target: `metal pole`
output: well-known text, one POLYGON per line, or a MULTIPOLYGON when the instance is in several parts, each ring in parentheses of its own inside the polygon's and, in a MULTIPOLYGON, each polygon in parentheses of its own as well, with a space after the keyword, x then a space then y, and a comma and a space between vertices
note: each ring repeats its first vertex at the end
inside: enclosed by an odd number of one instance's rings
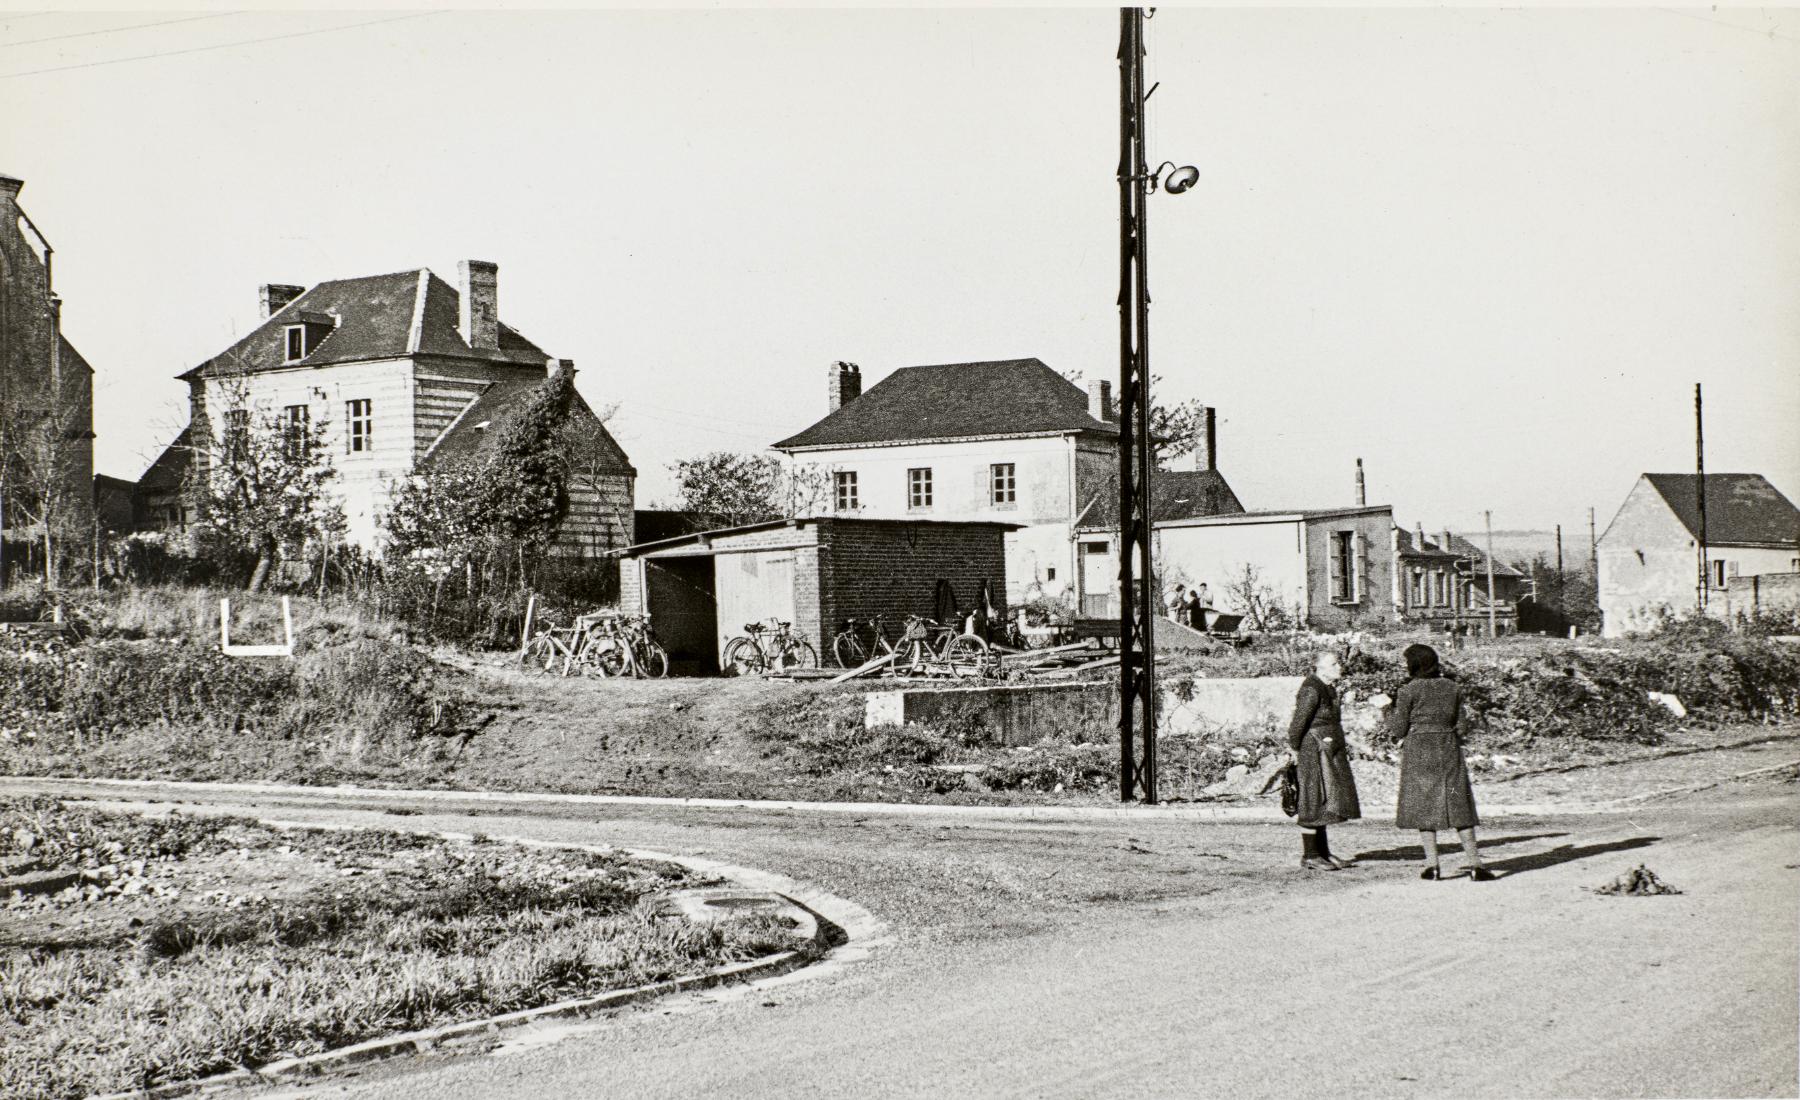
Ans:
POLYGON ((1143 11, 1136 8, 1120 9, 1120 157, 1117 174, 1120 190, 1120 369, 1119 464, 1120 490, 1120 701, 1121 799, 1156 802, 1156 701, 1154 683, 1154 580, 1151 551, 1151 456, 1149 426, 1147 239, 1145 182, 1148 177, 1144 146, 1143 11))
POLYGON ((1697 591, 1697 610, 1704 613, 1708 603, 1708 590, 1711 582, 1708 573, 1708 542, 1705 479, 1702 391, 1701 384, 1696 383, 1694 389, 1695 434, 1696 450, 1696 496, 1699 530, 1698 534, 1699 580, 1697 591))
POLYGON ((1495 587, 1493 563, 1493 546, 1491 520, 1491 512, 1484 510, 1484 522, 1486 529, 1486 570, 1489 628, 1489 638, 1497 638, 1497 611, 1495 603, 1495 587))
POLYGON ((1598 573, 1597 542, 1595 510, 1591 505, 1588 510, 1588 524, 1590 532, 1590 571, 1593 579, 1597 586, 1598 573))

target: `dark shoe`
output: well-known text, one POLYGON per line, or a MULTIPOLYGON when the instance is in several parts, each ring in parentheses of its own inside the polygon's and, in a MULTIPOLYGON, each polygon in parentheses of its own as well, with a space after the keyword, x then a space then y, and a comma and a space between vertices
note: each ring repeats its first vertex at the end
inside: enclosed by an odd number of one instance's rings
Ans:
POLYGON ((1431 881, 1438 881, 1442 879, 1441 869, 1435 865, 1425 868, 1420 875, 1420 879, 1431 881))
POLYGON ((1476 882, 1487 882, 1496 880, 1497 876, 1484 866, 1476 866, 1468 870, 1467 874, 1469 879, 1476 882))
POLYGON ((1335 871, 1340 869, 1335 863, 1323 857, 1311 856, 1303 857, 1300 863, 1301 868, 1306 870, 1335 871))

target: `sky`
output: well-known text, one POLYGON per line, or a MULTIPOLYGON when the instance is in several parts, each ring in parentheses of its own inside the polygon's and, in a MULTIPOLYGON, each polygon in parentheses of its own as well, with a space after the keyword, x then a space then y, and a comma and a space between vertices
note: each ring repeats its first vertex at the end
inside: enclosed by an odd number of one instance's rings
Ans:
MULTIPOLYGON (((827 364, 858 362, 867 386, 904 365, 1032 356, 1093 378, 1117 376, 1117 15, 1111 8, 879 10, 0 13, 0 171, 26 180, 20 202, 53 243, 66 332, 96 369, 97 469, 135 478, 185 420, 185 388, 173 379, 258 323, 257 287, 429 267, 452 282, 462 258, 497 261, 501 318, 579 369, 578 381, 640 468, 639 506, 667 498, 670 462, 712 449, 758 450, 824 415, 827 364)), ((1147 26, 1151 157, 1199 167, 1195 189, 1151 202, 1152 365, 1164 400, 1200 399, 1220 409, 1220 468, 1250 509, 1352 504, 1354 459, 1365 461, 1370 496, 1410 527, 1582 528, 1592 505, 1603 528, 1640 471, 1693 468, 1693 384, 1705 384, 1708 469, 1762 472, 1800 500, 1800 11, 1740 9, 1221 9, 1161 8, 1147 26)))

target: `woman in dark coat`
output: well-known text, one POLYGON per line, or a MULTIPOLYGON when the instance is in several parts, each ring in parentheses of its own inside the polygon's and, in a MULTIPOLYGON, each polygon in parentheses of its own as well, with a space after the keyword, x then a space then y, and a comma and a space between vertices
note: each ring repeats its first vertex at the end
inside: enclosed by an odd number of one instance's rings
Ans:
POLYGON ((1298 823, 1302 831, 1303 850, 1301 867, 1314 870, 1341 870, 1353 865, 1331 854, 1327 826, 1360 818, 1360 806, 1343 733, 1338 698, 1333 685, 1342 677, 1341 665, 1335 653, 1320 653, 1313 674, 1305 678, 1298 694, 1289 732, 1290 756, 1295 760, 1298 780, 1298 823))
POLYGON ((1420 877, 1430 880, 1441 879, 1436 830, 1455 829, 1463 846, 1470 879, 1487 882, 1495 876, 1482 865, 1476 839, 1477 814, 1461 742, 1469 726, 1469 713, 1461 686, 1442 676, 1437 653, 1430 646, 1415 644, 1403 651, 1411 679, 1397 693, 1390 721, 1390 735, 1403 744, 1396 826, 1419 831, 1428 863, 1420 877))

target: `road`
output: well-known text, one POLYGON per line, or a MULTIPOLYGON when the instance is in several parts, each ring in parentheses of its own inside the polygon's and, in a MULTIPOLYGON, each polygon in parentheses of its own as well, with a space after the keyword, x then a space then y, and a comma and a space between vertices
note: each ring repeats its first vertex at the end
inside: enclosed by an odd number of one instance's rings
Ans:
MULTIPOLYGON (((405 817, 310 796, 218 797, 209 808, 324 823, 363 823, 652 848, 766 868, 858 901, 887 922, 893 939, 862 963, 732 996, 702 995, 627 1012, 565 1034, 523 1032, 488 1051, 460 1051, 368 1067, 356 1075, 252 1091, 255 1096, 435 1097, 888 1096, 1106 1097, 1115 1096, 1796 1096, 1800 997, 1800 786, 1778 773, 1648 803, 1625 812, 1507 819, 1483 832, 1487 860, 1505 877, 1493 883, 1419 881, 1413 839, 1378 820, 1334 830, 1334 848, 1359 854, 1359 867, 1332 875, 1299 872, 1293 828, 1271 823, 983 820, 946 812, 902 817, 657 807, 484 807, 450 801, 394 805, 405 817), (1686 893, 1652 898, 1599 897, 1591 887, 1641 862, 1686 893)), ((1748 751, 1710 762, 1721 779, 1770 758, 1748 751)))

